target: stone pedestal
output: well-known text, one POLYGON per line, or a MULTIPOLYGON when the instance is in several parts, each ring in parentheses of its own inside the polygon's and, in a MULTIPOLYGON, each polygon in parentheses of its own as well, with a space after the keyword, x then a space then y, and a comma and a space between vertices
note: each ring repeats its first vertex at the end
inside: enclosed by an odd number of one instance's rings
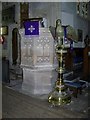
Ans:
POLYGON ((39 36, 31 36, 27 35, 27 37, 24 32, 25 32, 24 29, 22 29, 19 31, 21 36, 21 66, 23 69, 23 77, 22 90, 29 92, 33 94, 48 94, 51 90, 53 82, 54 60, 54 40, 49 30, 49 28, 38 28, 40 29, 39 34, 40 32, 39 36))
POLYGON ((48 94, 52 89, 52 78, 53 80, 52 73, 53 69, 31 69, 23 68, 23 78, 24 80, 22 85, 22 89, 31 93, 32 94, 48 94))

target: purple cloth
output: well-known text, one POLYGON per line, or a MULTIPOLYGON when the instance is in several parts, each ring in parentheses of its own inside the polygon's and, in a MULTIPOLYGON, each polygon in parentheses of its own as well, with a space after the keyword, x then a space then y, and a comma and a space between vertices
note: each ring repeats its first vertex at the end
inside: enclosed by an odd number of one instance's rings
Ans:
POLYGON ((25 21, 24 23, 25 31, 25 35, 39 35, 39 21, 25 21))

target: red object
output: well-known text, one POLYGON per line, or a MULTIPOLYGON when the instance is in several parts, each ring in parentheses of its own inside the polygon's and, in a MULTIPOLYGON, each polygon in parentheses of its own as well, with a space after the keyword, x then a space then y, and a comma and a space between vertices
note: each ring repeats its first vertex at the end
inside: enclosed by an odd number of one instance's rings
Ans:
POLYGON ((0 44, 3 44, 5 39, 4 35, 3 37, 2 35, 0 38, 0 44))

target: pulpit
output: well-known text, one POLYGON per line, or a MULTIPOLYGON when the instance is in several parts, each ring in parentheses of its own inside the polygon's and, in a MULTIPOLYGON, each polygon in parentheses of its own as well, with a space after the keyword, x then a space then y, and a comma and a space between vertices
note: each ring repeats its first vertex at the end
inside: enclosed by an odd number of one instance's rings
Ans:
POLYGON ((49 28, 39 28, 39 35, 32 35, 34 36, 29 35, 25 35, 25 29, 23 28, 24 29, 20 29, 19 32, 21 36, 21 66, 23 69, 23 77, 22 90, 23 90, 32 94, 47 94, 51 91, 53 82, 54 82, 55 74, 53 74, 55 68, 54 67, 54 40, 52 36, 50 30, 49 32, 49 28))

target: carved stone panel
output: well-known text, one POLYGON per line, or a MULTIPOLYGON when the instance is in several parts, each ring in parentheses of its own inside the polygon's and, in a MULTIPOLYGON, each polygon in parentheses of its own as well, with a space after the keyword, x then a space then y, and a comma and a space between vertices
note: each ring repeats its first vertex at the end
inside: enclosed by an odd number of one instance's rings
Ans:
POLYGON ((33 67, 41 67, 42 65, 42 68, 45 64, 45 66, 47 65, 49 67, 48 65, 53 66, 53 62, 54 52, 53 53, 54 49, 53 47, 54 42, 53 38, 49 30, 49 28, 40 28, 39 35, 40 36, 34 36, 26 35, 24 34, 25 30, 23 29, 20 30, 21 40, 21 64, 22 66, 33 67))

